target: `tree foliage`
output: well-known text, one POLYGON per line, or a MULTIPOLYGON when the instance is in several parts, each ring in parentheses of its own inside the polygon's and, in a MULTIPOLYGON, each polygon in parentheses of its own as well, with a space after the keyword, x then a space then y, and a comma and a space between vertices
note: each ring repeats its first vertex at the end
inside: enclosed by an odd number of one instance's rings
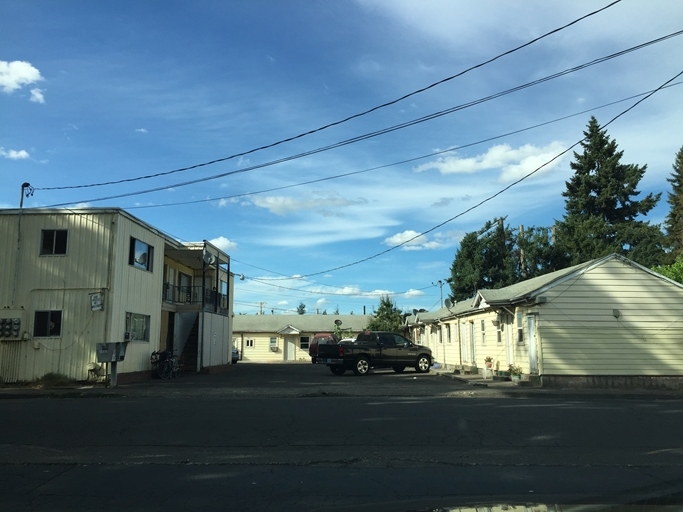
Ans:
POLYGON ((683 257, 679 257, 674 263, 667 265, 663 265, 657 266, 651 269, 679 283, 683 284, 683 257))
POLYGON ((565 216, 558 224, 558 237, 570 264, 577 264, 615 252, 626 256, 649 267, 662 261, 665 241, 658 226, 650 226, 648 222, 636 219, 641 216, 646 216, 658 202, 661 194, 650 194, 639 200, 635 198, 641 194, 637 187, 646 170, 647 165, 626 164, 620 163, 624 151, 618 151, 616 142, 607 135, 606 130, 601 129, 596 119, 591 116, 582 145, 583 153, 574 152, 574 161, 569 164, 574 174, 566 184, 566 189, 562 194, 565 198, 565 216))
POLYGON ((304 315, 306 312, 306 305, 302 302, 301 301, 297 308, 297 314, 302 315, 304 315))
POLYGON ((401 311, 396 306, 389 296, 381 296, 377 310, 373 309, 373 317, 369 322, 367 328, 369 330, 383 331, 400 332, 403 326, 403 316, 401 311))
POLYGON ((675 259, 683 255, 683 146, 676 155, 673 166, 673 171, 667 180, 671 185, 672 189, 667 196, 667 201, 670 206, 670 211, 666 218, 664 223, 666 231, 668 244, 671 249, 671 258, 675 259))

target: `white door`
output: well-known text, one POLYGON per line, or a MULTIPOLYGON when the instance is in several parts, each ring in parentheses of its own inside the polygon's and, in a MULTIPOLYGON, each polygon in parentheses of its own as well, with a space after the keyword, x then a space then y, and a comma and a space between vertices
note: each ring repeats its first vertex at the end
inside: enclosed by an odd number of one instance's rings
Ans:
POLYGON ((537 354, 536 339, 536 315, 527 315, 527 325, 529 333, 529 370, 531 374, 538 374, 537 354))
POLYGON ((506 348, 507 362, 508 366, 514 364, 513 337, 513 326, 510 315, 505 315, 506 329, 506 348))
POLYGON ((461 334, 460 338, 462 351, 462 362, 469 362, 468 349, 468 342, 467 335, 466 324, 462 324, 460 330, 461 334))
POLYGON ((296 349, 295 342, 296 338, 293 336, 285 336, 284 345, 284 358, 286 361, 295 360, 296 354, 296 349))
POLYGON ((474 364, 476 360, 475 345, 474 323, 470 321, 469 326, 469 332, 470 354, 470 364, 474 364))

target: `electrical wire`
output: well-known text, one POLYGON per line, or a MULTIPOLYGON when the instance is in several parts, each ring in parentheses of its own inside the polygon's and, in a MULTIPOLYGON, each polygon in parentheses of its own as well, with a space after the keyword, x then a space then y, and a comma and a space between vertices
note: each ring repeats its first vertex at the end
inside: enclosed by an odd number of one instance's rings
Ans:
POLYGON ((612 7, 622 0, 616 0, 606 6, 585 15, 514 48, 464 70, 454 75, 445 78, 395 99, 381 104, 361 112, 311 130, 259 147, 210 161, 169 171, 127 179, 90 184, 69 186, 36 188, 36 190, 59 190, 96 187, 130 182, 159 177, 211 165, 251 154, 302 138, 366 115, 397 103, 459 77, 469 72, 489 64, 505 56, 509 55, 563 30, 612 7))
MULTIPOLYGON (((476 204, 454 216, 398 244, 380 252, 357 261, 336 267, 319 272, 304 274, 299 277, 305 278, 332 272, 360 264, 371 260, 395 250, 409 243, 414 240, 431 232, 457 219, 497 197, 530 177, 554 161, 561 157, 586 140, 585 136, 532 171, 476 204)), ((615 116, 605 124, 600 127, 604 129, 644 101, 646 100, 682 75, 683 71, 681 71, 632 105, 615 116)))
MULTIPOLYGON (((298 159, 355 143, 439 118, 446 115, 519 91, 613 59, 683 34, 683 30, 681 30, 621 51, 588 62, 518 86, 466 103, 462 104, 393 126, 371 132, 329 145, 272 161, 207 177, 195 179, 179 183, 138 191, 79 201, 89 203, 134 196, 171 189, 175 189, 194 184, 243 173, 298 159)), ((75 203, 72 201, 64 203, 54 204, 47 207, 55 207, 69 205, 75 203)))
MULTIPOLYGON (((653 91, 647 91, 595 107, 523 128, 458 146, 453 146, 448 149, 439 151, 365 169, 306 181, 257 191, 240 193, 227 196, 169 203, 132 206, 126 207, 127 210, 153 208, 194 204, 234 199, 298 187, 347 177, 413 162, 456 151, 507 137, 572 118, 646 95, 653 91)), ((668 88, 683 84, 683 82, 676 82, 664 87, 668 88)))

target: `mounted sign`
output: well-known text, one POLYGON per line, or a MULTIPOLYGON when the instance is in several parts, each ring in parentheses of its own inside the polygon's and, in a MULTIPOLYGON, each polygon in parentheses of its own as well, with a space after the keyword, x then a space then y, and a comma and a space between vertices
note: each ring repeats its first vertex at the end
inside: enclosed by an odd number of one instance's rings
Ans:
POLYGON ((90 293, 90 302, 92 311, 102 311, 104 308, 103 302, 104 298, 104 294, 101 292, 97 292, 93 293, 90 293))

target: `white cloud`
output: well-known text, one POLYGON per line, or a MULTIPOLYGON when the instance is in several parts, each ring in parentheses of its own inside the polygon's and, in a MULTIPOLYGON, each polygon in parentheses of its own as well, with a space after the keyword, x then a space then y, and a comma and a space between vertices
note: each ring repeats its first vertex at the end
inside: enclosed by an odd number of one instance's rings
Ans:
POLYGON ((302 210, 313 210, 326 216, 337 216, 341 214, 336 210, 344 206, 365 203, 363 199, 354 201, 331 194, 329 195, 313 195, 304 199, 298 199, 293 197, 279 196, 256 196, 251 198, 251 202, 256 206, 267 209, 272 213, 280 216, 302 210))
POLYGON ((147 129, 143 128, 137 128, 135 131, 139 133, 148 133, 147 129))
POLYGON ((29 153, 24 150, 6 150, 0 146, 0 156, 1 156, 7 159, 14 160, 28 159, 30 157, 29 153))
POLYGON ((44 95, 42 90, 38 88, 35 88, 31 90, 31 96, 29 101, 38 103, 42 104, 45 103, 44 95))
POLYGON ((223 251, 227 253, 237 248, 237 243, 231 241, 225 237, 221 236, 216 238, 209 240, 210 243, 223 251))
POLYGON ((0 87, 5 93, 9 94, 27 85, 43 80, 43 78, 38 70, 29 63, 22 61, 0 61, 0 87))
POLYGON ((431 250, 442 249, 454 245, 457 241, 447 234, 437 233, 434 236, 434 240, 430 240, 426 235, 422 235, 415 231, 411 230, 407 230, 384 239, 383 243, 388 246, 393 247, 403 243, 400 250, 409 251, 431 250))
MULTIPOLYGON (((543 164, 547 162, 564 150, 565 146, 560 141, 555 141, 543 147, 527 144, 514 149, 507 144, 502 144, 491 147, 487 152, 473 157, 461 158, 456 155, 442 156, 433 161, 421 165, 415 168, 415 172, 424 172, 430 170, 437 170, 442 174, 472 174, 482 171, 496 169, 500 170, 499 181, 506 182, 515 180, 533 171, 543 164)), ((548 165, 541 170, 545 172, 555 167, 561 162, 561 157, 548 165)))

